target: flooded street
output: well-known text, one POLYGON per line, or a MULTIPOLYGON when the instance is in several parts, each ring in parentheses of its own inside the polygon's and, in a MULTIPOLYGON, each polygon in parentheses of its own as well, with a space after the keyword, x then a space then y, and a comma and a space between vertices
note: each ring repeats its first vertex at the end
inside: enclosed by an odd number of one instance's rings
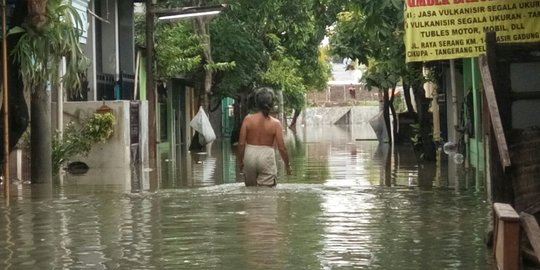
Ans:
POLYGON ((413 151, 405 147, 387 155, 388 145, 365 139, 360 135, 370 126, 317 126, 295 133, 289 132, 287 139, 294 172, 293 176, 285 176, 281 167, 277 188, 246 187, 236 180, 234 153, 228 141, 217 141, 207 154, 192 154, 187 158, 162 163, 159 190, 128 193, 123 185, 82 185, 68 179, 65 184, 47 192, 25 185, 20 195, 12 200, 9 207, 3 199, 0 203, 0 269, 385 269, 492 269, 491 253, 484 243, 489 221, 489 207, 482 185, 463 178, 448 178, 446 172, 417 166, 413 151))

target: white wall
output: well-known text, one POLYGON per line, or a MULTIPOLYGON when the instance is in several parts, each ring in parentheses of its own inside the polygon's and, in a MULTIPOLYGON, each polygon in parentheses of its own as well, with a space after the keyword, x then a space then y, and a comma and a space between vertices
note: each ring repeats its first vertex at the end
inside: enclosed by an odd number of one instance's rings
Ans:
MULTIPOLYGON (((87 174, 79 176, 68 175, 67 180, 75 180, 79 183, 84 184, 113 184, 122 185, 127 188, 131 187, 132 175, 131 170, 133 170, 130 147, 130 101, 108 101, 104 105, 111 107, 116 118, 116 123, 113 136, 104 143, 99 143, 95 145, 87 156, 80 156, 72 159, 71 161, 81 161, 87 163, 90 168, 87 174)), ((97 111, 104 103, 100 101, 98 102, 64 102, 64 126, 70 122, 80 123, 97 111)), ((139 118, 140 134, 140 138, 139 142, 140 146, 139 153, 142 163, 140 168, 136 168, 143 181, 140 186, 144 188, 148 186, 147 181, 147 174, 144 169, 148 166, 147 112, 148 110, 147 103, 143 102, 140 107, 139 118)), ((53 104, 53 113, 56 109, 55 103, 53 104)), ((56 126, 55 122, 52 126, 56 126)))

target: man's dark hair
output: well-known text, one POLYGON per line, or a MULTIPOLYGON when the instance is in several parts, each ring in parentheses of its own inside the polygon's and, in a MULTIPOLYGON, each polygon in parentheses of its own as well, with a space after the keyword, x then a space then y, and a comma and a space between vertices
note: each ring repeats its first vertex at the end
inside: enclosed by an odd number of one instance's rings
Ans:
POLYGON ((264 88, 260 88, 255 91, 255 105, 256 109, 262 112, 265 117, 268 117, 273 107, 274 101, 274 93, 272 89, 267 87, 262 87, 264 88))

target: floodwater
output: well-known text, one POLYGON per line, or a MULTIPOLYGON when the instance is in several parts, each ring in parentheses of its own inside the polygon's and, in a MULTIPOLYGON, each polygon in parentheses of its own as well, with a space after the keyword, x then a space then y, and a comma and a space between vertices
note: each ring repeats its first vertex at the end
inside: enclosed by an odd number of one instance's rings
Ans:
POLYGON ((120 185, 83 185, 69 180, 51 190, 23 186, 21 192, 7 204, 3 199, 0 203, 0 269, 385 269, 492 269, 491 253, 484 243, 489 221, 489 206, 482 186, 464 177, 447 177, 448 172, 417 165, 412 151, 405 147, 387 154, 388 145, 359 139, 355 127, 319 126, 289 134, 287 138, 292 158, 294 176, 284 176, 282 167, 277 188, 247 187, 236 181, 234 154, 228 141, 215 142, 211 150, 204 154, 190 154, 184 159, 164 160, 157 191, 132 192, 120 185))

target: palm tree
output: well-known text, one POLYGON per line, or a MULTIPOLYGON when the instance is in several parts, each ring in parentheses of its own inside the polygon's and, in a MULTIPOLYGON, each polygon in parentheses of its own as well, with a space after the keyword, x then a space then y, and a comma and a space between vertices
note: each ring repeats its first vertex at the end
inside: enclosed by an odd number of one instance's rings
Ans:
POLYGON ((71 0, 23 0, 16 3, 27 8, 26 22, 9 30, 11 34, 20 35, 13 52, 16 57, 16 61, 20 64, 20 72, 26 91, 31 91, 31 158, 32 162, 31 173, 33 183, 52 183, 52 156, 51 111, 50 107, 51 95, 47 85, 57 86, 60 81, 69 86, 67 89, 79 89, 79 74, 85 71, 89 60, 84 56, 79 43, 81 20, 77 12, 71 5, 71 0), (64 56, 67 64, 66 74, 60 79, 58 66, 64 56))

